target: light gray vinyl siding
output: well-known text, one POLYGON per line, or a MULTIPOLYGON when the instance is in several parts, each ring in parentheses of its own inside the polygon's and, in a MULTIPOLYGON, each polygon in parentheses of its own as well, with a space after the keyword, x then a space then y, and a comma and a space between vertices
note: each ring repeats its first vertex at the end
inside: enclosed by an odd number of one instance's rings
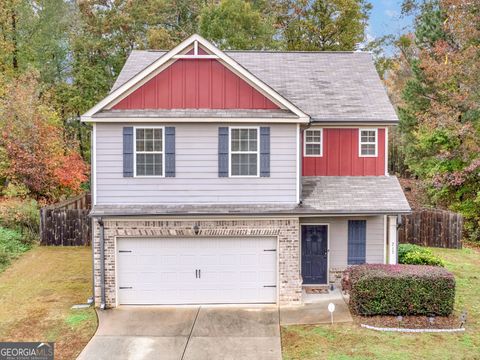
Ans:
POLYGON ((366 263, 384 263, 384 216, 370 216, 368 217, 332 217, 306 218, 301 221, 302 224, 315 223, 324 223, 329 224, 329 246, 330 252, 329 254, 330 268, 343 268, 347 267, 348 253, 348 220, 366 220, 366 263))
MULTIPOLYGON (((249 177, 239 178, 218 177, 218 128, 227 124, 168 124, 175 127, 176 148, 175 153, 175 178, 134 177, 123 177, 123 153, 122 134, 124 126, 133 126, 129 124, 106 124, 98 123, 96 131, 96 194, 97 204, 144 204, 167 203, 264 203, 273 202, 296 203, 296 124, 269 124, 271 135, 270 177, 249 177)), ((148 127, 148 123, 135 125, 148 127)))

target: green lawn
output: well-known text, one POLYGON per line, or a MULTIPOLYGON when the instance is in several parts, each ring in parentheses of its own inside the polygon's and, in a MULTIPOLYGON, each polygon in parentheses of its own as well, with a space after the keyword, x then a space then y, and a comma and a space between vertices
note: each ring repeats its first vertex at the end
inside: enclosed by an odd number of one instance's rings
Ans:
POLYGON ((0 341, 55 341, 55 359, 75 359, 94 333, 97 326, 96 314, 93 308, 82 310, 72 310, 71 306, 75 304, 84 303, 91 294, 91 249, 84 247, 36 247, 24 254, 10 265, 0 276, 0 341))
POLYGON ((431 248, 433 252, 444 260, 447 268, 455 274, 457 283, 456 310, 456 316, 465 308, 468 312, 467 333, 453 334, 414 334, 382 333, 361 328, 356 323, 344 325, 300 326, 282 327, 282 342, 283 356, 284 360, 297 359, 395 359, 403 360, 410 359, 480 359, 480 251, 470 249, 456 250, 431 248))

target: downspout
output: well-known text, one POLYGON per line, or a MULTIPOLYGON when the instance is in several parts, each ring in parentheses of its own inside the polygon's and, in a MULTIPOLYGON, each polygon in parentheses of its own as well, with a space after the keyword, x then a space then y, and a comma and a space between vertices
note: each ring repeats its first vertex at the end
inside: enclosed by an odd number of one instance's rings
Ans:
POLYGON ((92 232, 91 243, 92 263, 92 282, 91 297, 88 298, 87 303, 90 305, 94 304, 95 300, 95 248, 95 221, 92 219, 90 219, 91 223, 92 232))
POLYGON ((100 227, 99 232, 100 244, 99 242, 100 250, 100 275, 101 297, 101 302, 100 307, 101 311, 106 309, 106 305, 105 282, 105 260, 104 255, 105 257, 104 240, 104 223, 102 218, 100 217, 98 221, 100 227))

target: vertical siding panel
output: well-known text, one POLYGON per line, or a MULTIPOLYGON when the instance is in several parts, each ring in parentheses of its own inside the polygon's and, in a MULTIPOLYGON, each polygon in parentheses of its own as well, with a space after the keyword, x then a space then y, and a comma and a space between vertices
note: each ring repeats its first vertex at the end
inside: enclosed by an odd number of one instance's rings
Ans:
POLYGON ((385 173, 385 156, 386 152, 385 145, 386 144, 385 139, 386 136, 385 129, 379 129, 378 132, 378 156, 376 164, 376 175, 384 175, 385 173))
POLYGON ((327 159, 326 157, 327 163, 327 174, 331 176, 337 176, 338 174, 339 152, 338 153, 339 147, 339 129, 329 129, 329 153, 327 159))
POLYGON ((234 74, 228 71, 225 71, 225 99, 224 108, 229 109, 238 108, 238 77, 234 74))
POLYGON ((185 101, 184 106, 187 108, 197 108, 197 95, 198 91, 197 86, 197 72, 198 74, 197 66, 198 62, 190 60, 185 60, 184 62, 185 70, 184 68, 185 74, 185 101))
POLYGON ((159 108, 167 108, 171 106, 170 101, 170 93, 169 89, 170 85, 170 76, 171 70, 170 68, 159 74, 156 78, 157 79, 156 86, 157 92, 157 96, 156 106, 159 108))
POLYGON ((353 132, 352 137, 353 139, 352 143, 353 145, 354 163, 352 175, 355 176, 362 176, 365 174, 363 173, 364 161, 363 163, 364 158, 359 157, 359 141, 358 136, 359 138, 359 133, 358 129, 354 129, 353 132))
POLYGON ((211 71, 211 60, 205 60, 198 62, 198 69, 199 67, 198 76, 198 107, 204 109, 211 107, 210 97, 211 93, 211 80, 212 76, 211 71))
POLYGON ((253 88, 250 85, 243 81, 239 81, 239 100, 238 107, 240 108, 244 108, 248 109, 252 108, 252 92, 253 88))
POLYGON ((171 99, 171 108, 182 108, 183 104, 184 94, 183 63, 181 60, 177 60, 171 67, 171 83, 170 87, 171 99))
POLYGON ((224 89, 224 81, 223 66, 219 62, 215 60, 216 61, 212 61, 211 66, 212 73, 211 77, 212 85, 212 108, 217 109, 223 109, 224 89))
POLYGON ((324 145, 323 157, 319 158, 317 158, 316 166, 316 170, 318 174, 321 174, 321 176, 325 176, 327 173, 327 169, 328 159, 330 152, 330 129, 324 129, 323 137, 324 145))
POLYGON ((265 108, 265 97, 261 94, 255 89, 252 88, 252 108, 256 109, 260 109, 265 108))
POLYGON ((144 107, 147 109, 152 109, 156 108, 157 104, 156 103, 157 96, 156 85, 157 77, 155 77, 150 80, 144 85, 144 107))

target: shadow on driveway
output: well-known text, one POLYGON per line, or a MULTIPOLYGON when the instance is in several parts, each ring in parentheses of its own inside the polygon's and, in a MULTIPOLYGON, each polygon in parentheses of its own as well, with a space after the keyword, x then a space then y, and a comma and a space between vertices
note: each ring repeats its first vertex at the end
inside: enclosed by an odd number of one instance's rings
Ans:
POLYGON ((281 351, 278 307, 273 306, 259 307, 200 307, 123 307, 99 312, 99 327, 95 335, 77 359, 120 359, 201 360, 254 359, 281 360, 281 351))

